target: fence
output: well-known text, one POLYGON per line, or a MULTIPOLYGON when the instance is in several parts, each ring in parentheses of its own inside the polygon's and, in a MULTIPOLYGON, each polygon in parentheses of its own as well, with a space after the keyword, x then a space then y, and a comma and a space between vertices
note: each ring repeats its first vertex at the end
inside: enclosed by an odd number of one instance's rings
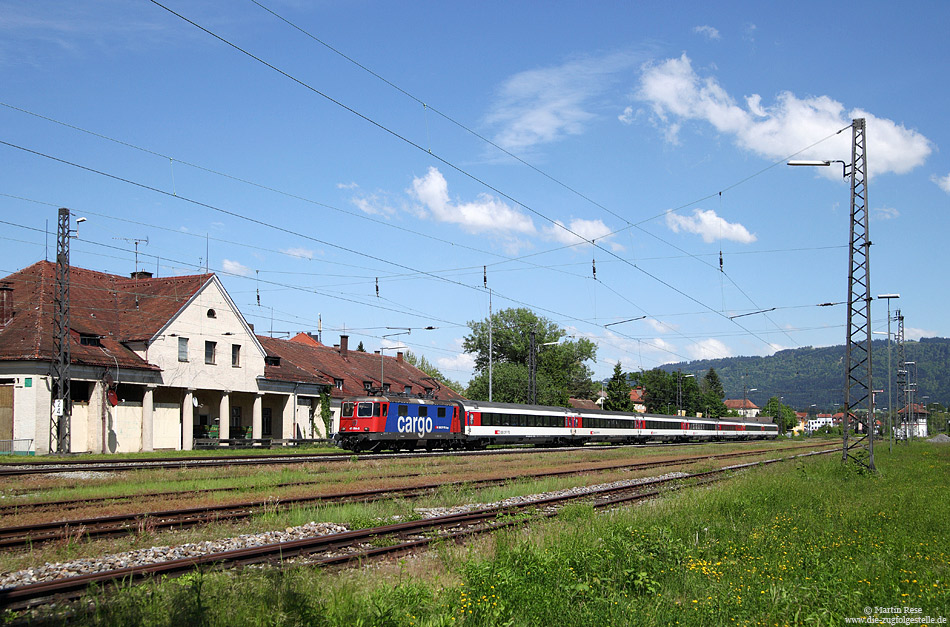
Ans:
POLYGON ((33 439, 13 439, 11 440, 0 440, 0 455, 35 455, 35 453, 32 449, 33 439))

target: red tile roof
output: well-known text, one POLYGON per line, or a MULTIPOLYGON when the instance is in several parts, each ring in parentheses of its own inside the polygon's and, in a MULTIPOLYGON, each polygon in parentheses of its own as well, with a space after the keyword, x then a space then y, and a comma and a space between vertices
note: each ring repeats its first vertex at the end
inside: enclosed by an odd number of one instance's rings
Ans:
POLYGON ((588 399, 582 399, 570 397, 569 400, 570 405, 572 408, 583 409, 602 409, 596 402, 588 399))
MULTIPOLYGON (((134 279, 71 266, 69 273, 71 352, 72 362, 106 366, 111 365, 133 368, 156 369, 121 343, 148 340, 174 316, 195 293, 212 278, 210 274, 178 277, 134 279), (101 346, 88 346, 80 343, 80 335, 99 336, 101 346)), ((0 330, 0 360, 49 360, 53 358, 55 328, 54 311, 56 264, 43 260, 5 278, 1 282, 12 288, 13 316, 0 330)))
POLYGON ((638 404, 642 404, 645 402, 643 398, 644 389, 640 387, 635 387, 630 390, 629 397, 631 401, 638 404))
POLYGON ((745 399, 727 399, 723 401, 727 409, 733 410, 744 409, 748 410, 753 409, 760 409, 752 401, 745 399))
POLYGON ((350 350, 343 351, 340 346, 332 347, 324 346, 306 334, 299 334, 291 340, 257 336, 268 355, 280 356, 281 366, 265 366, 265 376, 269 379, 331 384, 331 396, 337 398, 365 394, 364 382, 370 382, 373 387, 380 387, 380 365, 382 359, 384 379, 394 393, 403 393, 407 385, 413 394, 423 394, 426 388, 432 389, 435 397, 442 399, 462 399, 458 393, 433 381, 427 374, 406 362, 400 354, 396 356, 386 356, 350 350), (335 380, 342 380, 342 390, 336 387, 335 380))

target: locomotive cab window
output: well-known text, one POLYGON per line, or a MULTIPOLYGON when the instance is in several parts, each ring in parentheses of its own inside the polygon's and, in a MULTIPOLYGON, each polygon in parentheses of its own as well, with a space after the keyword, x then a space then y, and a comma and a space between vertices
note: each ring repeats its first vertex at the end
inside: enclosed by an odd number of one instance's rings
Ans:
POLYGON ((342 411, 341 415, 344 417, 352 417, 354 409, 354 403, 343 403, 342 407, 342 411))
MULTIPOLYGON (((369 402, 359 402, 357 405, 357 417, 371 417, 374 415, 373 410, 373 403, 369 402)), ((377 416, 378 414, 378 408, 377 410, 377 416)))

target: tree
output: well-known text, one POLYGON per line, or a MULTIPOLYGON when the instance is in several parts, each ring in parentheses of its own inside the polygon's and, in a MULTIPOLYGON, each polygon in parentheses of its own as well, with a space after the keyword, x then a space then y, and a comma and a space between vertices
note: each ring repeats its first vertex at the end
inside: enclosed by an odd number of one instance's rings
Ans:
POLYGON ((797 425, 797 417, 793 409, 789 406, 782 404, 778 397, 772 396, 760 412, 760 416, 769 416, 778 427, 780 432, 784 433, 789 429, 797 425))
POLYGON ((710 394, 721 400, 725 399, 725 392, 721 381, 714 368, 710 367, 703 379, 702 378, 701 389, 704 394, 710 394))
POLYGON ((631 388, 629 384, 627 375, 622 372, 619 361, 614 368, 613 375, 607 385, 607 396, 602 407, 606 410, 630 412, 634 412, 634 405, 630 398, 630 392, 631 388))
MULTIPOLYGON (((515 308, 499 311, 491 316, 492 335, 491 350, 493 366, 492 379, 492 401, 526 403, 529 378, 528 369, 532 330, 534 332, 537 370, 538 403, 568 406, 568 397, 592 398, 597 388, 591 379, 592 371, 584 362, 596 359, 596 344, 585 338, 573 341, 561 341, 567 333, 557 325, 525 308, 515 308), (512 382, 504 377, 515 377, 512 382)), ((489 320, 468 322, 471 332, 462 340, 465 352, 475 355, 476 375, 468 385, 468 397, 478 400, 488 400, 489 334, 489 320)))
POLYGON ((356 349, 357 352, 361 352, 365 353, 366 352, 363 344, 362 341, 360 341, 356 349))
POLYGON ((643 398, 648 413, 669 414, 675 414, 677 397, 676 376, 658 368, 652 370, 639 372, 636 376, 637 382, 644 390, 643 398))

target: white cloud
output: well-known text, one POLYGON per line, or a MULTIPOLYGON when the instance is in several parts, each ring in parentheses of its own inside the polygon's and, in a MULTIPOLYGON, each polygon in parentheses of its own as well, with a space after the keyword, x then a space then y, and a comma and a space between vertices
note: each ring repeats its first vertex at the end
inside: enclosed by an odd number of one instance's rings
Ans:
POLYGON ((469 372, 475 369, 475 359, 474 355, 467 353, 459 353, 453 357, 445 357, 437 358, 437 365, 441 368, 447 370, 469 372))
POLYGON ((294 247, 292 248, 284 249, 280 251, 287 255, 304 259, 312 260, 314 256, 315 252, 313 250, 301 247, 294 247))
POLYGON ((721 341, 714 338, 709 338, 690 345, 686 347, 685 351, 691 359, 713 359, 735 356, 731 349, 721 341))
POLYGON ((897 209, 888 207, 879 207, 877 208, 873 208, 871 212, 871 218, 875 220, 888 220, 896 218, 900 216, 900 213, 897 209))
POLYGON ((931 181, 938 185, 942 190, 950 194, 950 174, 943 177, 941 177, 934 175, 931 176, 931 181))
POLYGON ((519 151, 541 144, 559 140, 566 136, 580 134, 595 115, 591 111, 595 100, 615 78, 617 73, 632 66, 635 62, 633 55, 618 53, 604 57, 573 60, 560 66, 524 71, 509 78, 502 86, 496 101, 486 118, 487 125, 499 128, 494 137, 495 142, 508 150, 519 151))
POLYGON ((396 209, 390 205, 386 198, 376 194, 362 194, 352 198, 351 202, 363 212, 367 214, 388 217, 396 213, 396 209))
POLYGON ((493 232, 507 236, 514 233, 531 235, 537 232, 531 218, 489 194, 480 194, 475 202, 454 202, 450 199, 445 178, 437 168, 431 166, 426 175, 420 178, 414 178, 409 194, 423 205, 421 213, 423 217, 431 217, 438 221, 456 224, 471 233, 493 232))
POLYGON ((756 236, 748 231, 744 226, 738 223, 730 223, 717 215, 714 210, 703 210, 696 208, 692 217, 679 215, 671 211, 666 214, 666 224, 675 233, 682 231, 700 235, 706 244, 722 239, 748 244, 757 240, 756 236))
POLYGON ((624 110, 621 115, 618 116, 618 120, 625 125, 629 125, 633 123, 638 115, 639 112, 635 112, 632 106, 627 106, 624 110))
MULTIPOLYGON (((932 151, 931 142, 921 134, 889 120, 858 109, 847 112, 842 104, 827 96, 800 98, 790 92, 781 92, 772 106, 763 105, 761 96, 754 94, 745 99, 745 107, 739 106, 714 77, 701 77, 694 71, 690 59, 684 54, 680 57, 644 66, 637 96, 651 105, 655 122, 663 129, 669 141, 676 143, 683 122, 698 120, 708 122, 720 133, 733 136, 740 147, 769 159, 781 159, 793 154, 800 159, 818 159, 839 158, 850 161, 851 133, 834 134, 850 124, 852 118, 866 118, 868 138, 873 137, 873 159, 868 159, 868 169, 874 173, 892 172, 903 174, 922 164, 932 151), (828 136, 832 138, 804 152, 796 152, 828 136)), ((824 173, 839 178, 840 173, 829 167, 824 173)))
POLYGON ((715 28, 711 26, 705 25, 700 26, 693 27, 693 32, 704 36, 710 40, 720 40, 721 38, 719 31, 715 28))
POLYGON ((253 273, 250 268, 238 262, 227 259, 223 259, 222 264, 222 270, 227 273, 242 276, 251 276, 253 273))
POLYGON ((905 340, 918 341, 922 338, 940 337, 940 333, 936 331, 917 328, 907 327, 905 330, 905 340))
POLYGON ((640 348, 641 353, 670 355, 677 356, 677 347, 673 344, 661 338, 653 338, 651 339, 645 339, 640 342, 640 348))
MULTIPOLYGON (((607 240, 607 236, 612 232, 611 228, 604 224, 602 220, 574 219, 567 224, 557 219, 554 224, 544 229, 545 234, 549 238, 567 245, 581 244, 595 240, 602 240, 601 243, 607 240)), ((616 251, 624 248, 618 244, 610 243, 611 248, 616 251)))
POLYGON ((668 323, 662 322, 654 318, 647 318, 642 321, 651 327, 656 333, 668 333, 676 330, 679 326, 668 323))
POLYGON ((351 182, 349 183, 339 183, 335 186, 339 189, 345 189, 350 190, 359 188, 359 185, 355 182, 351 182))

